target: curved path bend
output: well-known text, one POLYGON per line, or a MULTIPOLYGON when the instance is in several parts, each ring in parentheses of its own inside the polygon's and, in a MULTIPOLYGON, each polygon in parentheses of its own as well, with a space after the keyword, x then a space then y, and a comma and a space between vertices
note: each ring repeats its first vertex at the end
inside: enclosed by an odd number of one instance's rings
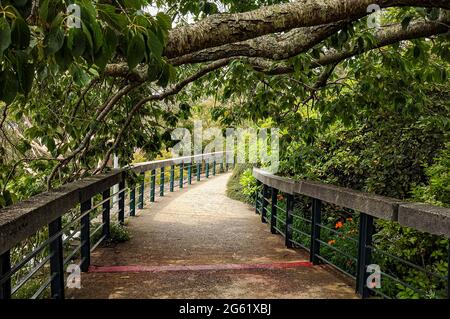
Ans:
POLYGON ((93 254, 91 260, 92 267, 89 273, 82 274, 82 288, 67 291, 68 298, 355 298, 354 289, 347 284, 342 277, 322 266, 313 266, 309 264, 307 255, 298 250, 286 249, 281 236, 271 234, 268 226, 260 222, 260 218, 251 207, 225 196, 226 184, 231 173, 225 173, 200 182, 196 182, 181 191, 177 190, 173 193, 166 192, 164 199, 157 197, 155 202, 136 212, 138 216, 129 219, 127 224, 133 237, 128 242, 107 248, 98 248, 93 254))

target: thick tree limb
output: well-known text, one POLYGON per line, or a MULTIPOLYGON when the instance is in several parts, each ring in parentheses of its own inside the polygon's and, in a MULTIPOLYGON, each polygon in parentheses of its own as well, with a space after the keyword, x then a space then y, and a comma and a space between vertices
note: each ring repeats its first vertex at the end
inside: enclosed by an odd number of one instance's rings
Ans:
POLYGON ((308 50, 341 29, 346 22, 338 22, 330 24, 311 27, 298 28, 282 34, 272 34, 241 42, 234 43, 199 51, 194 53, 175 58, 168 61, 175 66, 191 63, 198 63, 232 57, 259 57, 274 60, 283 60, 299 54, 308 50))
POLYGON ((242 41, 273 33, 288 31, 295 28, 315 26, 337 22, 343 20, 356 20, 367 15, 369 5, 377 4, 382 8, 400 6, 436 7, 450 10, 450 1, 445 0, 324 0, 301 0, 292 2, 263 7, 256 10, 243 13, 212 15, 194 24, 178 27, 171 31, 165 51, 165 56, 170 59, 178 57, 205 49, 242 41))
MULTIPOLYGON (((432 36, 442 34, 449 31, 449 20, 444 21, 424 22, 413 22, 404 30, 401 25, 395 25, 384 28, 375 35, 376 41, 372 46, 364 48, 364 50, 357 48, 340 52, 336 51, 324 54, 320 57, 312 61, 312 65, 316 67, 329 65, 338 63, 344 60, 365 52, 393 44, 402 41, 432 36)), ((258 58, 251 58, 246 60, 251 65, 258 71, 260 71, 270 75, 280 75, 294 72, 293 66, 287 63, 285 63, 273 66, 272 61, 258 58)))

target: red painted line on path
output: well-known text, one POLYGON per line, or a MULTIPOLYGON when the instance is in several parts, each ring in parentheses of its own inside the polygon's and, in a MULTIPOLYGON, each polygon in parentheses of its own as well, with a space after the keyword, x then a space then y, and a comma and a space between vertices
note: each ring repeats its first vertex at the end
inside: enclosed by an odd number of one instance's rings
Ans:
POLYGON ((281 269, 303 267, 311 267, 313 266, 311 262, 303 261, 294 261, 290 262, 267 263, 255 264, 222 264, 200 265, 177 265, 155 266, 136 265, 114 266, 89 266, 89 273, 127 273, 154 272, 152 273, 161 272, 186 271, 203 271, 226 270, 238 270, 261 269, 281 269))

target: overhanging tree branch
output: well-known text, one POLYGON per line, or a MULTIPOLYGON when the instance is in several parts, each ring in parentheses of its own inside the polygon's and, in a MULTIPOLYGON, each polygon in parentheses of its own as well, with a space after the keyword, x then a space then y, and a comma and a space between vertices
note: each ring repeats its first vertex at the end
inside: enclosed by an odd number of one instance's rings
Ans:
POLYGON ((172 59, 168 62, 175 66, 186 64, 218 60, 222 58, 237 57, 258 57, 276 60, 282 60, 299 54, 306 51, 338 31, 347 23, 342 21, 335 23, 311 27, 293 29, 287 33, 266 35, 253 39, 241 42, 234 43, 203 50, 197 52, 172 59))
POLYGON ((205 66, 198 71, 194 74, 181 81, 172 87, 158 94, 155 94, 148 97, 142 99, 137 103, 133 107, 129 113, 125 122, 115 139, 113 144, 106 153, 104 158, 98 168, 93 172, 96 174, 102 171, 106 166, 109 159, 112 154, 117 148, 121 142, 124 135, 128 129, 131 123, 133 118, 144 105, 149 102, 154 101, 162 100, 168 97, 178 93, 189 84, 197 80, 213 71, 225 66, 233 59, 223 59, 205 66))
POLYGON ((214 15, 206 18, 194 24, 178 27, 170 32, 165 52, 165 56, 170 59, 178 57, 209 48, 220 46, 225 44, 239 42, 269 34, 288 31, 296 28, 309 27, 333 23, 343 20, 355 21, 369 14, 367 8, 375 3, 382 8, 409 6, 432 7, 450 9, 450 1, 446 0, 325 0, 302 0, 293 2, 263 7, 256 10, 242 13, 214 15))
MULTIPOLYGON (((311 62, 313 67, 325 66, 338 63, 354 56, 379 48, 397 43, 401 41, 433 36, 445 33, 449 31, 449 20, 441 20, 429 22, 413 22, 406 29, 399 25, 395 25, 384 28, 376 34, 373 45, 363 48, 356 47, 350 50, 338 51, 334 51, 324 54, 311 62)), ((288 63, 283 63, 273 66, 272 61, 266 59, 256 58, 245 59, 255 70, 263 72, 269 75, 280 75, 294 72, 294 67, 288 63)))

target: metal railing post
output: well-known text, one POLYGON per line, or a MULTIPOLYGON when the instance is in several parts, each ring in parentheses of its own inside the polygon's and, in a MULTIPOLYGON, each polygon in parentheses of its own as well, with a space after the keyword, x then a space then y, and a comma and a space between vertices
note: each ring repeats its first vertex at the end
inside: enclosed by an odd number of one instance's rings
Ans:
POLYGON ((206 159, 205 164, 206 165, 205 172, 206 178, 209 178, 209 161, 207 160, 206 159))
POLYGON ((294 197, 291 193, 287 195, 286 209, 285 230, 285 246, 289 248, 292 248, 292 241, 291 243, 292 237, 292 230, 293 218, 292 213, 293 215, 294 201, 294 197))
POLYGON ((277 203, 278 189, 272 187, 271 192, 271 210, 270 227, 272 235, 277 233, 276 227, 277 225, 277 203))
MULTIPOLYGON (((3 276, 7 274, 11 269, 10 252, 9 250, 1 255, 0 256, 0 279, 3 279, 3 276)), ((5 299, 11 299, 11 279, 9 278, 4 281, 4 282, 0 284, 0 300, 5 299)))
POLYGON ((173 192, 174 190, 174 174, 175 166, 173 165, 171 165, 170 172, 170 192, 173 192))
POLYGON ((449 237, 448 250, 448 259, 447 276, 447 298, 450 299, 450 239, 449 237))
POLYGON ((259 214, 259 200, 260 202, 259 197, 260 193, 259 188, 261 188, 260 186, 262 183, 258 180, 256 180, 257 187, 258 187, 256 192, 255 193, 255 214, 259 214))
POLYGON ((370 246, 372 243, 372 238, 374 231, 374 226, 373 217, 364 213, 360 213, 359 236, 358 254, 357 279, 357 292, 364 298, 369 297, 370 293, 366 283, 368 275, 366 270, 367 266, 371 264, 371 251, 370 246))
POLYGON ((180 169, 179 184, 179 188, 181 189, 183 188, 184 172, 184 166, 182 162, 180 165, 180 169))
POLYGON ((268 201, 267 203, 268 190, 268 186, 264 184, 263 186, 262 195, 261 202, 262 200, 261 209, 261 219, 262 223, 267 223, 266 218, 266 213, 267 207, 268 201))
POLYGON ((86 272, 88 271, 90 264, 90 212, 86 213, 92 208, 92 198, 82 203, 81 204, 81 215, 85 214, 81 219, 81 234, 80 238, 81 242, 81 266, 80 264, 81 271, 86 272))
POLYGON ((223 160, 220 164, 220 173, 224 173, 224 169, 223 160))
POLYGON ((192 176, 191 167, 191 163, 188 163, 188 185, 191 185, 192 183, 192 176))
POLYGON ((216 174, 216 160, 214 160, 213 163, 213 176, 217 175, 216 174))
POLYGON ((136 204, 135 206, 136 201, 136 197, 135 190, 136 189, 135 185, 132 185, 132 187, 130 191, 130 199, 129 203, 130 209, 130 216, 135 216, 136 214, 136 208, 135 210, 136 204))
POLYGON ((156 171, 154 168, 152 171, 151 169, 150 184, 150 202, 155 202, 155 194, 156 176, 156 171))
POLYGON ((145 182, 145 173, 141 173, 142 182, 140 183, 139 194, 139 203, 138 207, 139 209, 143 209, 144 205, 144 200, 145 182))
POLYGON ((102 199, 104 202, 102 206, 103 211, 102 212, 102 216, 103 228, 102 232, 106 239, 110 237, 110 199, 111 193, 110 188, 109 188, 102 193, 102 199))
POLYGON ((320 263, 320 259, 318 257, 320 254, 320 242, 317 240, 320 239, 320 233, 321 213, 321 201, 317 199, 313 198, 312 203, 312 215, 311 232, 311 236, 310 261, 315 265, 320 263))
POLYGON ((201 163, 197 163, 196 173, 196 177, 197 181, 200 181, 201 175, 201 170, 202 166, 201 163))
MULTIPOLYGON (((63 247, 62 234, 59 234, 49 245, 50 262, 51 284, 51 297, 54 299, 64 299, 64 289, 65 285, 64 278, 64 270, 63 251, 63 247)), ((59 233, 62 229, 62 218, 60 217, 55 220, 49 224, 49 238, 51 238, 59 233)))
POLYGON ((118 204, 119 208, 118 213, 118 219, 119 223, 123 225, 124 224, 125 216, 125 191, 125 181, 121 181, 119 184, 119 200, 118 204))
POLYGON ((165 167, 163 167, 165 166, 161 167, 160 176, 160 196, 162 197, 164 196, 164 192, 165 176, 165 167))

